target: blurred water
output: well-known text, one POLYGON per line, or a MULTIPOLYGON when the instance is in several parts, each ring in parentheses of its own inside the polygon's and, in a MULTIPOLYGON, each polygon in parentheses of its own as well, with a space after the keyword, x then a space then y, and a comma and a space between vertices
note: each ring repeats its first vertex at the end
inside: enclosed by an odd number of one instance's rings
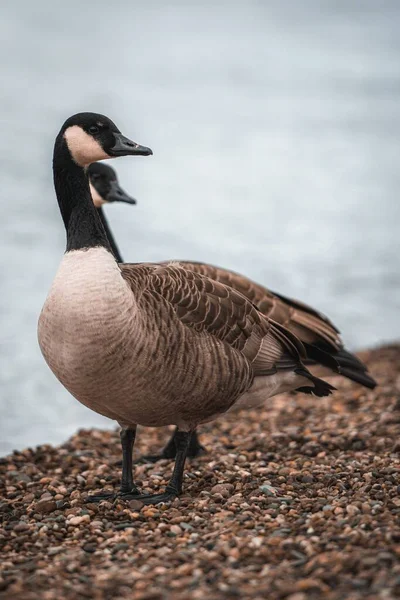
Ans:
POLYGON ((112 206, 107 212, 124 256, 131 261, 176 258, 200 259, 239 270, 283 293, 310 302, 335 320, 351 348, 399 338, 399 232, 400 38, 398 34, 400 6, 397 0, 289 0, 170 3, 153 0, 138 4, 126 0, 56 3, 50 0, 18 1, 3 4, 0 24, 2 93, 0 100, 1 204, 0 266, 2 275, 0 371, 0 453, 34 444, 61 441, 80 426, 114 426, 78 404, 56 381, 41 358, 36 339, 36 320, 63 252, 65 236, 52 189, 51 158, 53 139, 66 116, 84 110, 103 112, 113 118, 126 134, 154 149, 153 158, 122 159, 117 163, 121 184, 140 201, 138 207, 112 206))

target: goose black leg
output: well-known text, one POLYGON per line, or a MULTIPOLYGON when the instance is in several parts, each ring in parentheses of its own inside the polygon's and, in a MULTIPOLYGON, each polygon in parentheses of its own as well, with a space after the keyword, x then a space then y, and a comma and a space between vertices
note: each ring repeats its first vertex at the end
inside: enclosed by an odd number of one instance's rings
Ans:
POLYGON ((139 493, 139 492, 133 481, 132 468, 132 460, 133 450, 136 434, 136 427, 133 429, 129 428, 121 429, 120 435, 123 459, 122 462, 122 475, 120 491, 121 494, 132 493, 130 494, 139 493))
POLYGON ((132 470, 132 460, 133 450, 136 434, 136 427, 133 428, 122 428, 120 432, 120 436, 122 452, 122 476, 120 490, 119 494, 115 494, 114 492, 104 492, 88 497, 87 502, 99 502, 107 499, 114 498, 118 495, 123 496, 126 494, 140 494, 133 481, 132 470))
MULTIPOLYGON (((191 437, 189 445, 188 454, 187 456, 190 458, 195 458, 203 455, 207 453, 207 451, 205 447, 200 443, 198 435, 196 431, 194 431, 191 437)), ((174 434, 175 435, 177 431, 177 429, 174 434)))
POLYGON ((188 452, 192 432, 185 432, 177 430, 174 435, 176 448, 176 456, 175 463, 172 475, 164 493, 153 495, 142 495, 124 494, 123 499, 136 499, 141 501, 145 504, 157 504, 161 502, 167 502, 171 501, 176 497, 180 495, 182 491, 182 484, 185 462, 188 452))
MULTIPOLYGON (((178 433, 178 428, 176 428, 173 434, 168 442, 164 448, 159 455, 148 455, 142 456, 139 460, 139 462, 156 462, 162 459, 174 459, 176 456, 176 437, 178 433)), ((200 443, 197 432, 194 431, 191 438, 187 454, 187 458, 195 458, 199 456, 203 455, 207 452, 204 446, 200 443)))

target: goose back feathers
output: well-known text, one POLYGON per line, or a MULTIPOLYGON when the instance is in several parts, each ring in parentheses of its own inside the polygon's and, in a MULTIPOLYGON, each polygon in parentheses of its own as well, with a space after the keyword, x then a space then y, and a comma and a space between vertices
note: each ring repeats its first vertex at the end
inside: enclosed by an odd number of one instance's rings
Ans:
POLYGON ((242 275, 235 272, 211 265, 192 261, 178 261, 182 266, 195 272, 200 273, 226 285, 230 286, 241 293, 251 302, 267 317, 279 323, 299 338, 303 344, 307 357, 304 362, 308 365, 320 365, 326 369, 317 371, 321 374, 328 374, 333 371, 367 387, 373 389, 376 385, 375 380, 368 374, 366 366, 355 356, 344 348, 338 329, 326 316, 298 300, 294 300, 274 292, 242 275))

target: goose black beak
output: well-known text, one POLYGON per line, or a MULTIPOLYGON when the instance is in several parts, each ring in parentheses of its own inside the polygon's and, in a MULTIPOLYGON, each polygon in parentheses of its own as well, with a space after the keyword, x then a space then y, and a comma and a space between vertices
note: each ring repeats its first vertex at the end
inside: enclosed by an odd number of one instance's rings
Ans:
POLYGON ((129 196, 119 185, 117 181, 112 181, 110 184, 110 190, 108 193, 106 198, 107 202, 122 202, 134 205, 138 203, 134 198, 129 196))
POLYGON ((147 156, 153 154, 152 150, 148 147, 142 146, 132 141, 120 133, 114 133, 115 141, 114 146, 107 153, 112 157, 117 157, 129 155, 138 155, 147 156))

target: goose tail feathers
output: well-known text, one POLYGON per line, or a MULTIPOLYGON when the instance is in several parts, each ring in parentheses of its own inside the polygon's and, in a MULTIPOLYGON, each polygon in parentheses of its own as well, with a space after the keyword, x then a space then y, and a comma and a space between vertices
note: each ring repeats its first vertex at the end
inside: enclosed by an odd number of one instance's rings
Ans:
POLYGON ((377 383, 368 372, 366 365, 356 356, 343 348, 337 351, 333 351, 326 347, 322 348, 316 344, 311 344, 303 343, 306 349, 308 360, 304 361, 307 366, 318 364, 328 368, 334 372, 347 378, 367 388, 372 389, 376 387, 377 383))
POLYGON ((370 389, 374 389, 377 385, 377 383, 369 374, 366 366, 354 355, 342 348, 340 351, 333 355, 339 365, 339 370, 340 374, 355 382, 360 384, 370 389))

